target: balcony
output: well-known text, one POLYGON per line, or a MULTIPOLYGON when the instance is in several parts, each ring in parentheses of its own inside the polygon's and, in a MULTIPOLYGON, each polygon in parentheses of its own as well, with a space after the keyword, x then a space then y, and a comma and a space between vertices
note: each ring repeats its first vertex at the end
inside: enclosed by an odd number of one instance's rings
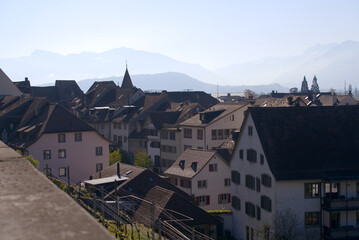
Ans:
POLYGON ((359 210, 359 198, 350 198, 340 197, 342 198, 335 199, 323 198, 322 205, 323 209, 329 211, 338 211, 355 210, 359 210))
POLYGON ((352 226, 344 226, 346 227, 334 228, 336 229, 325 227, 324 228, 324 239, 332 240, 347 239, 358 239, 359 237, 359 228, 352 226))

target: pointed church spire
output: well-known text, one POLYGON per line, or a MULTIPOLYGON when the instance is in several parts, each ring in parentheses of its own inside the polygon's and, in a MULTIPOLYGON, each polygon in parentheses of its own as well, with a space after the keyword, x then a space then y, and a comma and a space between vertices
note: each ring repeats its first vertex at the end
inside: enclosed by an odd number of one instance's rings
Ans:
POLYGON ((308 93, 309 91, 308 86, 305 75, 304 78, 302 82, 301 91, 301 93, 308 93))
POLYGON ((121 87, 121 89, 132 89, 134 87, 132 83, 132 81, 129 74, 127 66, 127 60, 126 62, 126 69, 125 73, 121 87))

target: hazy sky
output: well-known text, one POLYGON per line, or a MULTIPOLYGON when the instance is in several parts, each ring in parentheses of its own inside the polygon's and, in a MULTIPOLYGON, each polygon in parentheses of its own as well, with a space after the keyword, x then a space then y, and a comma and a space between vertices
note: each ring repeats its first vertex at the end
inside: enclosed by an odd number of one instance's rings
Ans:
POLYGON ((210 69, 215 69, 226 65, 254 60, 270 56, 284 56, 298 54, 317 43, 323 44, 350 40, 359 41, 359 0, 299 0, 264 0, 260 1, 248 0, 218 1, 200 0, 146 0, 140 1, 104 0, 100 1, 84 0, 30 0, 0 0, 0 58, 16 57, 29 55, 36 49, 47 50, 62 54, 75 53, 86 51, 100 52, 119 47, 127 47, 147 51, 161 53, 182 61, 199 64, 210 69))

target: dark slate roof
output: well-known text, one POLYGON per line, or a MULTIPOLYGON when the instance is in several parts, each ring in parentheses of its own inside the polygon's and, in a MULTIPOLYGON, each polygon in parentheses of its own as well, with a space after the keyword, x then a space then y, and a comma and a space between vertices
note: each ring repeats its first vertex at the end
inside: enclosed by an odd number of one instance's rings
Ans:
POLYGON ((249 108, 249 112, 253 119, 263 148, 271 170, 277 180, 314 179, 339 178, 343 178, 349 175, 359 176, 359 106, 339 106, 335 107, 292 108, 249 108))
MULTIPOLYGON (((145 197, 148 191, 155 186, 159 186, 161 187, 175 192, 181 196, 188 201, 192 201, 193 199, 192 197, 175 186, 166 180, 154 173, 148 169, 141 167, 136 166, 123 163, 120 163, 120 175, 129 179, 121 183, 118 187, 124 195, 133 194, 141 197, 145 197), (151 177, 152 181, 149 181, 151 177), (132 191, 128 190, 132 188, 132 191)), ((117 174, 117 164, 113 164, 105 169, 99 173, 93 174, 92 177, 93 179, 97 179, 101 176, 102 178, 109 177, 113 176, 117 174)), ((113 183, 107 191, 111 191, 109 196, 114 194, 113 189, 113 183)))
MULTIPOLYGON (((162 220, 171 220, 167 215, 171 215, 178 220, 183 220, 183 224, 190 225, 215 224, 219 223, 219 219, 213 216, 202 209, 198 207, 191 202, 183 198, 179 195, 172 191, 163 188, 158 186, 155 186, 146 194, 145 199, 149 201, 153 201, 156 205, 154 216, 155 221, 159 218, 162 220), (176 212, 182 213, 177 215, 176 212), (171 211, 165 211, 167 210, 173 210, 171 211)), ((141 214, 151 212, 151 204, 147 202, 143 201, 140 205, 135 215, 136 220, 148 226, 152 225, 151 224, 150 219, 142 217, 141 214)))
POLYGON ((159 130, 164 126, 162 125, 166 123, 169 124, 175 124, 177 121, 181 113, 180 111, 175 111, 173 112, 150 112, 149 111, 148 116, 153 124, 157 130, 159 130))
POLYGON ((32 106, 29 107, 16 131, 10 135, 9 142, 13 145, 25 148, 37 141, 37 139, 44 133, 77 132, 96 131, 89 125, 59 105, 50 103, 45 101, 36 101, 38 102, 33 102, 32 106))
POLYGON ((126 69, 124 77, 122 82, 121 89, 132 89, 134 87, 132 83, 132 81, 129 74, 127 67, 126 68, 126 69))
POLYGON ((218 103, 219 101, 215 98, 208 94, 202 91, 175 91, 173 92, 167 92, 167 95, 171 101, 172 102, 185 102, 187 101, 193 103, 199 103, 202 107, 207 108, 208 108, 218 103))
POLYGON ((46 97, 55 102, 56 101, 57 101, 60 99, 59 96, 57 89, 57 87, 55 86, 39 87, 33 86, 32 88, 31 86, 32 92, 34 97, 46 97))

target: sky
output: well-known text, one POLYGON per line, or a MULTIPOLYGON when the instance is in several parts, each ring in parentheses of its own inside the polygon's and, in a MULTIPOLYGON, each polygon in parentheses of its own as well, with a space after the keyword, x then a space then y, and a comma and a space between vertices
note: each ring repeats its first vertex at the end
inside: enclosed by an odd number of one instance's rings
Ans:
POLYGON ((303 0, 299 1, 289 0, 224 0, 220 1, 204 0, 135 0, 95 0, 30 0, 0 0, 0 58, 9 58, 29 55, 37 49, 63 54, 86 52, 101 52, 115 48, 126 47, 146 51, 160 53, 181 61, 199 64, 211 70, 233 64, 258 60, 265 57, 282 57, 299 54, 315 44, 339 43, 348 40, 359 41, 359 0, 303 0))

